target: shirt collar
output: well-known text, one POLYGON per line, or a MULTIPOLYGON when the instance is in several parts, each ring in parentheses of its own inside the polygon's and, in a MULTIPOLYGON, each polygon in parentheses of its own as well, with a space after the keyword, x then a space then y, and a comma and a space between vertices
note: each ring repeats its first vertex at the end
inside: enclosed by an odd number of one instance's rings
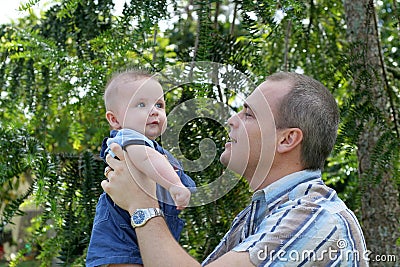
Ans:
POLYGON ((320 179, 321 175, 321 170, 310 171, 312 170, 301 170, 303 171, 296 172, 285 176, 264 188, 257 191, 253 194, 252 201, 257 201, 261 200, 263 202, 265 201, 268 207, 272 206, 284 195, 291 191, 295 187, 300 184, 308 181, 316 179, 320 179))

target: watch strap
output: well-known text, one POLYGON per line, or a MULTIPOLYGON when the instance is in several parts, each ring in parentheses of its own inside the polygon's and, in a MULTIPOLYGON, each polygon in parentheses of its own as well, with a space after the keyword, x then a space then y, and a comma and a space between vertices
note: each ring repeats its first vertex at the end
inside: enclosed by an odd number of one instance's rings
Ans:
POLYGON ((137 209, 133 214, 131 218, 131 224, 133 228, 135 228, 140 227, 144 225, 151 219, 155 217, 161 216, 164 217, 163 211, 161 209, 157 208, 148 208, 144 209, 137 209))

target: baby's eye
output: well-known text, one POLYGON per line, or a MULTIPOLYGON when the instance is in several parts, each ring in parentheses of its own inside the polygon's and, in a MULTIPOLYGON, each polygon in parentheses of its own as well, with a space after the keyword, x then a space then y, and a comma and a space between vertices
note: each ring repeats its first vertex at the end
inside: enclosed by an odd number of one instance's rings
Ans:
POLYGON ((145 103, 141 102, 142 103, 137 104, 137 107, 145 107, 145 103))
POLYGON ((162 103, 157 103, 156 102, 155 107, 159 108, 163 108, 164 106, 164 104, 162 103))

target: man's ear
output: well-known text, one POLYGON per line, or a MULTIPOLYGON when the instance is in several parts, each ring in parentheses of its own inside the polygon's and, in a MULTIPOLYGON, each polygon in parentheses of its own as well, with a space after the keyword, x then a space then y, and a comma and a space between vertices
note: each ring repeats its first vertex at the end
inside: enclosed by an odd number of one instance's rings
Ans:
POLYGON ((106 118, 110 125, 113 129, 121 129, 122 127, 114 113, 111 111, 107 111, 106 114, 106 118))
POLYGON ((289 152, 299 146, 303 139, 303 134, 301 129, 297 128, 288 128, 286 129, 280 130, 280 132, 276 134, 278 135, 277 152, 282 153, 289 152))

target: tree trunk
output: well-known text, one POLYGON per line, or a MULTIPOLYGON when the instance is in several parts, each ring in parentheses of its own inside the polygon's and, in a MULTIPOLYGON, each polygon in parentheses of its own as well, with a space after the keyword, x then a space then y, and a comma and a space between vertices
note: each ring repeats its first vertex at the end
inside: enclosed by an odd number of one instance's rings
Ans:
POLYGON ((361 196, 361 222, 368 248, 371 253, 369 256, 371 265, 382 266, 386 264, 392 266, 399 263, 400 250, 395 241, 400 237, 400 218, 399 191, 393 179, 393 163, 389 163, 383 170, 372 155, 379 139, 385 131, 390 131, 391 118, 388 96, 385 89, 384 68, 380 46, 379 34, 377 28, 375 8, 373 0, 344 0, 348 39, 350 45, 349 58, 350 69, 352 73, 354 93, 360 107, 368 107, 379 112, 385 118, 383 127, 372 114, 365 120, 365 116, 357 121, 358 126, 363 127, 357 142, 358 152, 357 150, 361 196), (379 262, 373 261, 384 255, 393 255, 397 256, 397 262, 379 262))

